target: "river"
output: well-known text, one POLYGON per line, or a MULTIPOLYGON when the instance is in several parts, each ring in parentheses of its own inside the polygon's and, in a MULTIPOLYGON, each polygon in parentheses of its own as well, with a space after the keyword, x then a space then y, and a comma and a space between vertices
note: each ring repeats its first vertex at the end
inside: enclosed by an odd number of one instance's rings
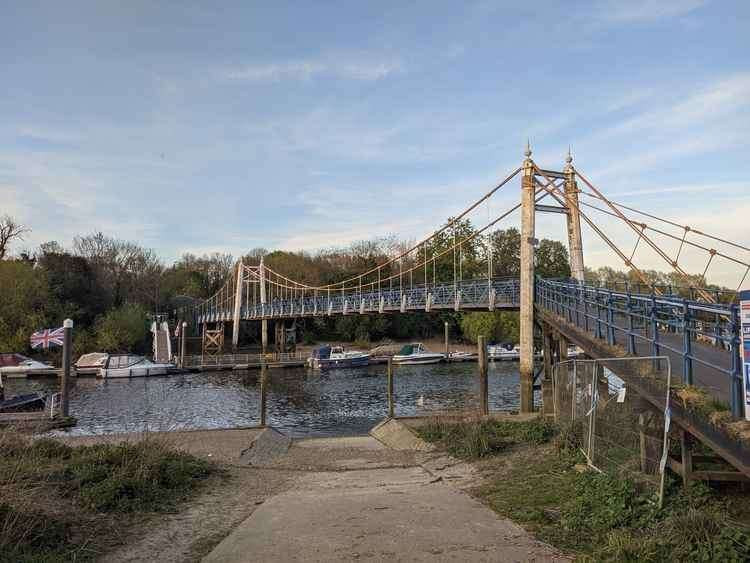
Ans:
MULTIPOLYGON (((82 377, 73 381, 70 398, 70 411, 78 420, 77 426, 64 432, 75 435, 196 429, 235 428, 259 424, 259 370, 194 373, 176 376, 110 380, 82 377)), ((269 383, 267 423, 296 437, 362 435, 387 415, 385 365, 375 365, 366 368, 331 370, 323 373, 301 368, 268 370, 269 383)), ((397 416, 423 415, 438 411, 476 407, 478 386, 477 363, 461 363, 395 367, 394 372, 395 411, 397 416)), ((517 362, 500 362, 489 364, 489 404, 492 411, 517 410, 519 403, 519 375, 517 362)), ((8 394, 12 395, 33 389, 56 390, 57 380, 36 378, 28 380, 8 380, 8 394)))

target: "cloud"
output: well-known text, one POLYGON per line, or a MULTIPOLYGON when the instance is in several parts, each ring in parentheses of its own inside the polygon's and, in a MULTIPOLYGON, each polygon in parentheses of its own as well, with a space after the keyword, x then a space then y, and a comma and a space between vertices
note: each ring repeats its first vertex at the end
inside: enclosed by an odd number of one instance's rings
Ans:
POLYGON ((376 81, 403 70, 403 66, 399 61, 347 60, 330 59, 289 61, 263 64, 250 64, 233 68, 225 69, 221 74, 225 79, 252 82, 276 82, 284 80, 308 80, 319 75, 328 75, 346 79, 362 81, 376 81))
POLYGON ((690 13, 706 4, 706 0, 659 0, 655 2, 651 0, 611 0, 602 7, 598 14, 600 20, 613 23, 647 23, 680 16, 690 13))

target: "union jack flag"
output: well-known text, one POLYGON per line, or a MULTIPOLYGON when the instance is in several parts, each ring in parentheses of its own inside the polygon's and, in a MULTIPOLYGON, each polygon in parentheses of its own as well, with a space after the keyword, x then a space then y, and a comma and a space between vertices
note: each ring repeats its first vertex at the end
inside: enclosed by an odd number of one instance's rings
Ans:
POLYGON ((30 338, 31 347, 35 349, 40 347, 46 349, 52 345, 63 346, 64 328, 61 327, 57 329, 46 329, 33 333, 30 338))

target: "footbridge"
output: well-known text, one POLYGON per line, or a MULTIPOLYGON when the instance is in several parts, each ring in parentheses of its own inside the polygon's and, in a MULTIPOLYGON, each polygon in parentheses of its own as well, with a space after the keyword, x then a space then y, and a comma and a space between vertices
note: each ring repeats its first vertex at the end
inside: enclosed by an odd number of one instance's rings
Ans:
POLYGON ((195 307, 177 312, 177 317, 198 329, 232 323, 233 345, 237 346, 240 322, 261 322, 263 348, 267 345, 267 322, 315 316, 398 314, 419 311, 518 311, 520 322, 521 411, 532 411, 534 382, 540 376, 534 365, 534 348, 542 341, 549 362, 564 360, 568 343, 576 343, 590 357, 668 355, 679 384, 701 386, 718 400, 729 402, 734 417, 743 416, 740 310, 737 295, 750 273, 750 248, 678 221, 611 200, 574 166, 569 152, 561 171, 538 167, 527 145, 524 162, 488 192, 429 235, 367 270, 331 284, 308 283, 304 272, 279 272, 260 261, 241 260, 220 291, 195 307), (565 221, 571 274, 569 279, 546 279, 536 276, 535 264, 539 259, 535 223, 537 213, 557 214, 565 221), (613 266, 626 269, 630 282, 615 284, 590 283, 585 276, 582 228, 609 248, 613 266), (492 235, 512 215, 520 215, 520 255, 516 277, 499 276, 500 254, 492 235), (726 290, 705 283, 719 263, 736 271, 737 285, 726 290), (658 285, 639 263, 656 259, 679 282, 672 286, 658 285), (497 203, 498 196, 515 179, 520 180, 520 201, 502 209, 497 203), (612 234, 615 228, 631 237, 626 244, 612 234))

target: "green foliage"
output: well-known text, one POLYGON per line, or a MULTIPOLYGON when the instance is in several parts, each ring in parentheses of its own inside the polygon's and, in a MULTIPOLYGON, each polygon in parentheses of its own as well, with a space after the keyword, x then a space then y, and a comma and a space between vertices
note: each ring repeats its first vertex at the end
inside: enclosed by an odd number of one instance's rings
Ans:
POLYGON ((0 352, 22 352, 28 349, 30 335, 35 331, 45 327, 50 320, 50 296, 47 277, 44 272, 35 270, 31 263, 23 261, 0 261, 0 352))
POLYGON ((120 307, 111 310, 98 320, 96 324, 96 341, 98 349, 105 352, 117 352, 144 349, 148 331, 147 311, 142 305, 134 304, 126 304, 120 307))
POLYGON ((105 536, 112 534, 112 529, 99 513, 139 513, 172 511, 177 504, 193 494, 208 477, 219 470, 215 465, 182 452, 172 450, 163 443, 150 440, 136 443, 104 444, 82 447, 71 447, 52 439, 43 438, 31 441, 15 433, 3 432, 0 438, 0 561, 63 561, 92 559, 97 555, 95 544, 105 536))
POLYGON ((539 445, 550 440, 554 434, 555 430, 552 424, 542 419, 536 419, 526 422, 519 422, 492 420, 480 420, 468 422, 452 422, 439 419, 434 419, 419 429, 419 433, 426 441, 438 443, 451 454, 457 457, 467 459, 476 459, 485 457, 501 451, 512 445, 522 443, 539 445))
POLYGON ((517 342, 519 337, 519 321, 517 313, 505 312, 476 312, 472 313, 464 313, 459 324, 464 337, 471 342, 476 343, 479 335, 485 335, 487 342, 517 342))

